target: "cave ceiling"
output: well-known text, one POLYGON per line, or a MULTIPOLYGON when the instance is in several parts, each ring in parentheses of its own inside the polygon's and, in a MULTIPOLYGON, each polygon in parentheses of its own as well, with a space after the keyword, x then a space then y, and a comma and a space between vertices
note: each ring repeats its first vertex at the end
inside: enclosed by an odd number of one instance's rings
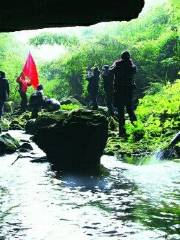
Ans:
POLYGON ((85 26, 91 25, 100 22, 131 20, 132 19, 137 18, 142 9, 144 5, 144 0, 109 0, 111 1, 93 0, 89 1, 75 0, 67 1, 69 0, 31 0, 27 1, 21 0, 11 1, 13 0, 1 1, 0 14, 0 32, 9 32, 21 30, 26 30, 43 28, 52 27, 85 26))

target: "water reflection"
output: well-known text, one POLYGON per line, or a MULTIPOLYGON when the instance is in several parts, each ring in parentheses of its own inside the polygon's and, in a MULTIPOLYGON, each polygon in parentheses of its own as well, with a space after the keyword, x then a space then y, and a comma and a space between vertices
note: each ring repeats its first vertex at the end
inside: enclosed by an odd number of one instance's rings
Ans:
MULTIPOLYGON (((32 163, 29 158, 23 158, 19 160, 13 165, 10 165, 17 156, 17 154, 5 156, 0 158, 1 165, 0 174, 0 239, 15 240, 42 240, 73 239, 84 240, 88 239, 92 240, 97 239, 113 239, 117 240, 121 239, 136 240, 163 239, 173 240, 180 239, 179 235, 179 201, 179 189, 180 169, 178 163, 170 162, 157 163, 145 166, 135 166, 119 162, 113 158, 104 156, 102 160, 103 165, 110 170, 110 174, 106 176, 97 176, 73 174, 58 172, 47 162, 41 163, 32 163)), ((44 153, 38 150, 34 144, 33 149, 35 156, 44 156, 44 153)))

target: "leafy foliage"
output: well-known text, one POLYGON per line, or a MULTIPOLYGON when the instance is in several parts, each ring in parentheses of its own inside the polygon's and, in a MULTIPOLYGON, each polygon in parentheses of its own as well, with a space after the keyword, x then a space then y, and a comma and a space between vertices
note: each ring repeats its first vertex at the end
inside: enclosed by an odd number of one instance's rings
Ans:
POLYGON ((139 164, 149 159, 138 157, 132 157, 132 153, 135 154, 150 153, 159 149, 166 147, 170 142, 174 136, 180 129, 180 100, 179 96, 180 88, 180 80, 177 80, 174 84, 169 83, 165 86, 159 86, 159 92, 155 92, 150 94, 146 94, 143 98, 139 100, 139 104, 136 110, 136 114, 138 118, 134 126, 127 119, 125 124, 127 135, 127 139, 119 139, 117 132, 111 131, 105 151, 106 154, 111 154, 116 152, 119 155, 124 157, 122 158, 131 163, 137 163, 139 164))
POLYGON ((47 33, 43 33, 35 37, 31 38, 29 43, 35 46, 39 46, 44 44, 48 44, 52 45, 55 44, 69 46, 76 45, 78 44, 78 40, 77 37, 68 35, 66 34, 47 33))
POLYGON ((177 133, 180 127, 180 118, 179 114, 180 110, 180 100, 179 96, 180 88, 180 80, 178 80, 173 84, 169 83, 165 86, 162 87, 160 91, 154 94, 146 95, 144 98, 140 99, 139 104, 137 108, 136 113, 138 117, 138 120, 134 128, 131 124, 127 125, 127 129, 130 136, 129 141, 133 142, 134 141, 140 140, 145 143, 147 142, 149 144, 150 142, 154 143, 150 147, 154 149, 162 145, 166 145, 167 141, 171 139, 173 135, 177 133), (166 141, 163 140, 166 138, 166 141))

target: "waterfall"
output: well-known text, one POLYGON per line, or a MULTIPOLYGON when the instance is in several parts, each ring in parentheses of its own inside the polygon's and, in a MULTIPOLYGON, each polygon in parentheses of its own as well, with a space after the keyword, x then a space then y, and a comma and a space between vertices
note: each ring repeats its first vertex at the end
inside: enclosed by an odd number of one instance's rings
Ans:
POLYGON ((168 146, 163 149, 161 149, 157 151, 153 154, 152 159, 158 160, 162 160, 171 158, 174 152, 174 148, 176 144, 180 141, 180 132, 178 132, 173 138, 169 144, 168 146))

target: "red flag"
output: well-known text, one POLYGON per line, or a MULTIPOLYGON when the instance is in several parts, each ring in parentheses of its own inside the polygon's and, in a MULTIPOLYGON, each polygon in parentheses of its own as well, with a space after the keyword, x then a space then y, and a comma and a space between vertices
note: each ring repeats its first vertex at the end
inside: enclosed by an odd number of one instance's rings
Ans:
POLYGON ((22 73, 24 76, 25 77, 29 78, 30 82, 30 86, 31 85, 36 89, 39 84, 38 75, 38 74, 37 70, 36 65, 32 56, 30 52, 29 53, 29 54, 26 61, 25 65, 24 65, 22 73))

